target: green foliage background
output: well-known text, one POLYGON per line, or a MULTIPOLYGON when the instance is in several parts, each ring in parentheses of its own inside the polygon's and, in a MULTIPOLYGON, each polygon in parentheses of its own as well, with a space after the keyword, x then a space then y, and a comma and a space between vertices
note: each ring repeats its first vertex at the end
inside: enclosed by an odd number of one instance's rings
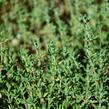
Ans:
POLYGON ((0 65, 0 109, 108 109, 109 107, 109 45, 109 0, 0 0, 0 65))

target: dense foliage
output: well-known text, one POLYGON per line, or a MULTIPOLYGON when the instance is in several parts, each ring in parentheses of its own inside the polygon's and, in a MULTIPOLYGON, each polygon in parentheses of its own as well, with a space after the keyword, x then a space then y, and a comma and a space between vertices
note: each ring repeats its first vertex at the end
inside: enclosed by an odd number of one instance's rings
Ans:
POLYGON ((109 109, 109 1, 107 0, 0 0, 0 109, 109 109))

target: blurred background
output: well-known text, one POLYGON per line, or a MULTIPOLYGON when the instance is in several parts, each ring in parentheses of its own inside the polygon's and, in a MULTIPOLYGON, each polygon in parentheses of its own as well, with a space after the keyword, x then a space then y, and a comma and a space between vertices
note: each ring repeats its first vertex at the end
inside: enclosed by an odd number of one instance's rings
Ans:
POLYGON ((109 9, 109 5, 108 0, 0 0, 0 40, 1 42, 7 40, 7 39, 11 40, 11 44, 15 46, 22 45, 26 43, 25 45, 30 47, 26 47, 32 50, 31 45, 31 39, 36 38, 34 39, 39 39, 41 45, 40 46, 42 50, 45 50, 47 41, 51 40, 51 39, 55 41, 57 47, 61 47, 61 40, 63 39, 69 42, 73 41, 74 45, 76 44, 80 47, 83 43, 82 39, 83 39, 84 30, 84 26, 85 26, 87 22, 93 30, 93 34, 99 38, 96 40, 104 40, 102 39, 106 37, 106 35, 109 30, 109 9))

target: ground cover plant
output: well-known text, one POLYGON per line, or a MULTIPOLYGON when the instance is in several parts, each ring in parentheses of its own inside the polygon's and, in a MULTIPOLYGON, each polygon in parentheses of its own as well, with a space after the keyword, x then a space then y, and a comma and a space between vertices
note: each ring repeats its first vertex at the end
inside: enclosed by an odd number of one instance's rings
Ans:
POLYGON ((109 1, 107 0, 0 0, 0 109, 109 109, 109 1))

